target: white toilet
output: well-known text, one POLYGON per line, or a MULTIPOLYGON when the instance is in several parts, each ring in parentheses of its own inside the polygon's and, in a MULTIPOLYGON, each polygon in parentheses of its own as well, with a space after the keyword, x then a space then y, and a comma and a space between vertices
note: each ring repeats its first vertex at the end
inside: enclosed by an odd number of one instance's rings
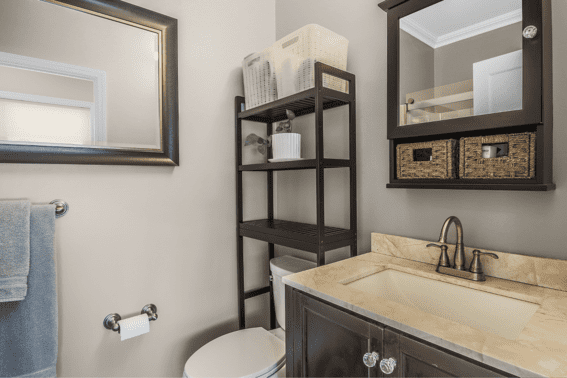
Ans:
POLYGON ((188 378, 221 377, 261 378, 286 376, 285 361, 285 288, 282 280, 283 276, 317 267, 315 263, 290 256, 282 256, 271 260, 270 264, 273 280, 274 301, 277 321, 281 328, 268 331, 260 327, 240 330, 222 336, 208 343, 195 352, 188 360, 185 365, 183 377, 188 378))

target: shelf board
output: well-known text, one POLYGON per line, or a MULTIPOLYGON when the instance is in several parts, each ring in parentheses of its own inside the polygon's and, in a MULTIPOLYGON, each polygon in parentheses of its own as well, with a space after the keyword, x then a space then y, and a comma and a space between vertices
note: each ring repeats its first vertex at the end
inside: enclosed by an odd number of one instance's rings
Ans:
POLYGON ((386 188, 411 189, 452 189, 475 190, 501 190, 530 191, 550 191, 556 188, 555 184, 518 183, 495 184, 490 182, 484 183, 420 183, 413 182, 411 183, 391 183, 387 184, 386 188))
POLYGON ((280 220, 261 219, 239 223, 239 230, 240 236, 248 237, 268 242, 310 252, 317 253, 320 245, 326 251, 350 245, 357 235, 351 230, 333 227, 324 227, 324 239, 319 244, 316 225, 280 220))
MULTIPOLYGON (((239 166, 239 171, 269 171, 292 170, 315 169, 317 166, 317 159, 309 159, 305 160, 297 160, 293 161, 272 163, 252 164, 239 166)), ((350 160, 336 159, 323 159, 322 164, 322 168, 331 168, 350 167, 351 164, 350 160)))
MULTIPOLYGON (((312 88, 293 95, 239 113, 238 118, 244 120, 268 123, 287 120, 286 109, 291 110, 298 116, 314 113, 315 109, 315 102, 316 88, 312 88)), ((323 109, 329 109, 349 104, 344 98, 350 98, 350 95, 327 88, 322 89, 323 101, 323 109)))
MULTIPOLYGON (((520 124, 492 123, 474 123, 465 125, 453 126, 447 126, 444 122, 451 121, 459 121, 467 117, 419 124, 412 124, 398 127, 393 135, 389 135, 388 139, 396 141, 400 143, 411 143, 417 141, 435 140, 452 138, 456 139, 464 137, 481 136, 503 134, 529 132, 535 132, 540 123, 525 125, 520 124)), ((468 118, 483 117, 483 116, 468 117, 468 118)))

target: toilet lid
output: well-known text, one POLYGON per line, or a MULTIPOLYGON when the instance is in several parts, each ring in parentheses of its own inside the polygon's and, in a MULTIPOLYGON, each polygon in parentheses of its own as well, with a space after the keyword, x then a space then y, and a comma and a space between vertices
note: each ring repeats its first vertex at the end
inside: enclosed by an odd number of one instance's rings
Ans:
POLYGON ((185 366, 185 373, 189 378, 220 377, 255 378, 275 370, 285 362, 285 343, 268 331, 260 327, 236 331, 222 336, 208 343, 202 347, 189 358, 185 366))

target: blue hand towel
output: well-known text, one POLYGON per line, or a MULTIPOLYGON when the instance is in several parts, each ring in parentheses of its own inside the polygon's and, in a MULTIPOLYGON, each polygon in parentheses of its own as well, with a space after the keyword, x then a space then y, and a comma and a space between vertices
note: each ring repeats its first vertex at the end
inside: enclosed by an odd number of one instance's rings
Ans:
POLYGON ((35 205, 31 207, 30 222, 30 261, 27 296, 23 301, 0 303, 0 377, 56 377, 56 366, 58 346, 58 321, 55 262, 54 256, 55 205, 35 205))
POLYGON ((29 271, 30 253, 30 202, 26 200, 20 200, 18 201, 0 201, 0 302, 22 301, 26 296, 27 290, 27 280, 29 271))

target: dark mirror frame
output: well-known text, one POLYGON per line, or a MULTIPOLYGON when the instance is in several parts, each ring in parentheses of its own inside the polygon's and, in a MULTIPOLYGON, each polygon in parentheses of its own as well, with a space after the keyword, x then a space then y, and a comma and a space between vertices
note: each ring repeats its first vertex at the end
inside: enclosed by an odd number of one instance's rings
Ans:
POLYGON ((445 134, 456 130, 460 132, 527 125, 536 125, 542 123, 542 32, 543 28, 541 0, 522 0, 522 8, 523 14, 522 29, 529 25, 535 25, 540 32, 538 37, 530 40, 522 38, 523 50, 523 106, 521 110, 466 117, 462 118, 423 123, 416 125, 410 125, 398 126, 399 103, 399 20, 404 17, 445 0, 387 0, 378 5, 387 12, 387 26, 388 70, 387 87, 388 91, 387 130, 388 139, 407 138, 428 135, 445 134))
POLYGON ((161 88, 161 150, 154 150, 111 148, 97 148, 85 146, 69 147, 36 145, 0 144, 0 163, 34 163, 67 164, 126 165, 179 166, 179 140, 178 135, 179 117, 178 94, 178 42, 177 19, 172 18, 119 0, 41 0, 63 6, 104 18, 121 20, 134 26, 139 25, 147 29, 154 29, 160 36, 161 88))

